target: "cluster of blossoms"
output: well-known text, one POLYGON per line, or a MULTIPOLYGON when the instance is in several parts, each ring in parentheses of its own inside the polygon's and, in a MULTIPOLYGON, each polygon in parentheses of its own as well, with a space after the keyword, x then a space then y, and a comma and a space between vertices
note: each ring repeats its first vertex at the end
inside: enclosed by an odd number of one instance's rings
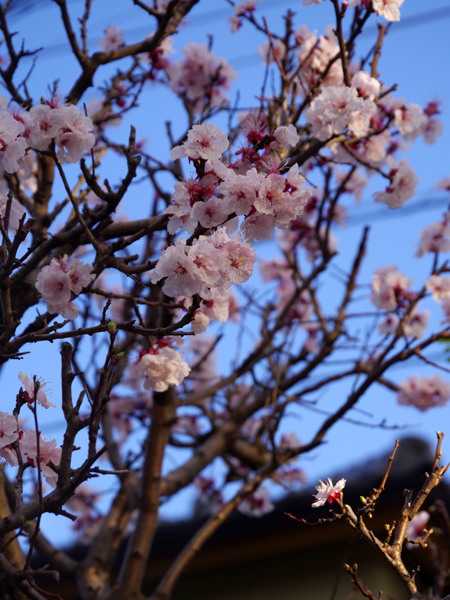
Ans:
MULTIPOLYGON (((377 106, 371 98, 364 98, 359 95, 355 80, 358 76, 366 74, 360 71, 353 79, 353 87, 341 86, 328 86, 312 101, 305 113, 305 117, 311 125, 313 134, 321 141, 326 141, 334 135, 339 135, 348 129, 349 133, 355 137, 364 137, 370 132, 371 120, 377 112, 377 106)), ((371 86, 371 81, 360 85, 371 86)), ((379 91, 380 84, 374 79, 379 91)))
POLYGON ((237 73, 224 58, 216 59, 215 55, 211 52, 206 44, 190 42, 182 51, 185 56, 184 60, 179 60, 176 64, 167 62, 165 69, 169 79, 169 87, 175 92, 180 94, 192 103, 195 114, 201 114, 206 106, 210 109, 221 107, 229 102, 222 91, 230 88, 230 80, 237 79, 237 73))
POLYGON ((450 398, 450 384, 443 380, 439 374, 435 374, 428 377, 421 377, 414 375, 410 376, 406 381, 400 384, 397 396, 398 401, 400 405, 414 406, 423 412, 435 406, 444 406, 450 398))
POLYGON ((77 106, 66 104, 60 104, 58 100, 50 101, 34 106, 28 111, 8 111, 8 99, 0 95, 0 164, 7 173, 14 173, 20 169, 29 172, 25 159, 28 147, 42 151, 48 150, 50 143, 54 142, 58 148, 58 158, 61 163, 70 162, 78 162, 86 152, 90 150, 95 144, 95 137, 91 132, 93 128, 91 119, 81 114, 77 106))
POLYGON ((138 375, 144 379, 144 388, 160 392, 167 390, 170 385, 178 385, 190 374, 190 368, 186 362, 182 360, 182 355, 174 349, 169 346, 170 342, 165 339, 160 339, 147 351, 141 350, 136 366, 138 367, 138 375))
POLYGON ((407 337, 420 338, 427 327, 430 314, 430 310, 419 311, 419 304, 417 303, 410 308, 410 303, 414 301, 416 297, 416 293, 408 289, 413 282, 409 277, 398 271, 396 265, 388 265, 388 266, 376 269, 373 276, 372 283, 372 289, 373 293, 371 299, 377 308, 387 311, 388 312, 395 311, 397 312, 389 314, 385 320, 381 322, 378 328, 381 334, 391 335, 395 334, 400 323, 400 317, 397 313, 401 310, 406 310, 407 314, 402 323, 402 332, 407 337))
MULTIPOLYGON (((267 241, 274 235, 275 227, 284 228, 301 213, 311 194, 310 189, 302 189, 306 182, 294 164, 284 177, 275 164, 268 173, 259 172, 252 164, 261 165, 261 156, 255 151, 243 153, 243 161, 234 164, 226 165, 219 160, 223 153, 228 149, 229 143, 225 133, 212 123, 206 123, 202 125, 196 125, 189 131, 187 141, 181 146, 175 147, 171 153, 171 159, 176 160, 187 156, 195 162, 201 159, 206 162, 203 176, 175 184, 175 192, 172 205, 165 210, 166 214, 172 215, 169 222, 168 230, 173 233, 181 226, 189 233, 193 233, 198 223, 206 228, 215 227, 235 217, 244 216, 240 228, 248 241, 267 241)), ((300 141, 294 126, 278 127, 268 141, 268 146, 279 148, 286 146, 294 146, 300 141)))
MULTIPOLYGON (((56 488, 58 475, 49 464, 59 465, 61 457, 61 448, 56 448, 56 439, 48 440, 34 429, 20 430, 16 417, 6 412, 0 412, 0 458, 4 459, 10 466, 18 466, 20 455, 23 462, 34 468, 38 465, 48 484, 56 488)), ((44 385, 37 379, 33 384, 27 374, 20 372, 19 379, 26 389, 20 388, 19 394, 24 401, 31 405, 35 400, 45 408, 56 406, 47 400, 48 391, 44 392, 44 385)))
POLYGON ((80 294, 81 290, 88 285, 96 276, 91 273, 92 265, 84 263, 78 259, 72 259, 69 263, 69 257, 65 255, 60 259, 53 258, 48 266, 43 267, 37 276, 36 283, 36 288, 41 295, 43 299, 47 304, 47 308, 50 313, 60 313, 64 318, 71 319, 75 319, 79 313, 78 307, 72 301, 76 295, 80 294))
POLYGON ((374 194, 376 201, 384 203, 391 208, 399 208, 414 195, 418 181, 418 177, 405 158, 398 163, 391 154, 399 145, 391 141, 391 132, 386 128, 393 120, 405 141, 413 141, 420 135, 424 135, 426 143, 433 143, 442 132, 442 124, 440 120, 433 118, 434 112, 430 116, 416 104, 406 105, 404 99, 396 99, 389 94, 381 98, 376 105, 373 99, 380 93, 380 83, 364 71, 359 71, 352 77, 352 87, 331 85, 326 87, 313 101, 304 114, 311 124, 312 132, 319 140, 325 141, 345 133, 351 136, 350 145, 345 147, 340 144, 335 144, 332 149, 336 159, 343 162, 357 164, 357 159, 363 160, 366 164, 379 168, 385 163, 389 170, 384 175, 390 182, 385 191, 374 194), (370 134, 370 138, 362 140, 370 134))
POLYGON ((172 297, 181 296, 191 296, 198 294, 203 298, 208 299, 211 288, 217 288, 222 295, 232 284, 241 284, 249 279, 253 271, 253 265, 256 261, 256 254, 247 242, 231 237, 223 226, 209 236, 201 236, 193 242, 191 246, 187 246, 185 238, 178 239, 173 246, 166 249, 159 260, 151 276, 151 282, 156 283, 163 278, 166 278, 162 289, 165 294, 172 297))

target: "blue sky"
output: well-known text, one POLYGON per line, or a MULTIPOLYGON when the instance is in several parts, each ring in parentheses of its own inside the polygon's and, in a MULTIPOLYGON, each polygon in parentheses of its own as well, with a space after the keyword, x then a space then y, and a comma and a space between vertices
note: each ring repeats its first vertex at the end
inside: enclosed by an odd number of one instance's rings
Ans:
MULTIPOLYGON (((360 205, 349 204, 350 221, 345 231, 338 233, 341 252, 336 263, 347 268, 360 237, 365 214, 371 225, 369 248, 360 281, 369 283, 373 268, 393 263, 415 280, 415 287, 421 286, 430 268, 431 257, 415 258, 420 230, 426 225, 438 220, 446 205, 446 195, 434 190, 433 184, 450 173, 449 155, 450 141, 450 79, 448 71, 450 52, 448 29, 450 18, 450 1, 436 0, 426 4, 421 0, 406 0, 401 10, 402 21, 392 27, 386 39, 379 65, 382 80, 388 85, 398 83, 397 95, 424 106, 429 100, 442 99, 444 134, 431 148, 419 140, 407 155, 420 180, 417 197, 410 200, 404 213, 375 204, 370 196, 375 189, 370 188, 360 205), (414 211, 414 206, 429 200, 427 209, 414 211), (425 12, 430 13, 428 20, 422 16, 425 12)), ((233 36, 226 21, 232 9, 224 0, 209 0, 196 6, 173 43, 177 54, 189 40, 208 43, 208 33, 214 31, 213 50, 217 56, 225 56, 240 74, 229 95, 232 101, 239 89, 241 107, 251 106, 260 90, 264 70, 257 55, 257 48, 264 38, 247 24, 233 36)), ((57 6, 50 2, 13 18, 11 28, 20 32, 16 39, 25 38, 28 49, 45 46, 30 80, 30 90, 36 101, 56 79, 64 96, 79 73, 78 64, 70 54, 61 25, 57 6)), ((328 434, 326 444, 301 461, 312 483, 337 471, 344 476, 352 470, 346 466, 390 449, 399 432, 368 428, 341 423, 328 434)), ((168 157, 169 145, 165 135, 165 120, 172 120, 175 134, 183 132, 185 118, 177 101, 163 88, 151 84, 145 89, 139 109, 114 132, 115 139, 125 144, 131 121, 137 126, 137 139, 146 138, 150 154, 168 157)), ((369 392, 361 403, 361 409, 374 415, 367 421, 376 423, 386 416, 390 424, 411 425, 401 434, 418 435, 434 443, 435 431, 450 423, 450 406, 421 413, 412 408, 398 407, 392 395, 378 388, 369 392)), ((91 52, 95 50, 105 27, 114 24, 125 29, 124 37, 127 43, 139 41, 153 30, 152 19, 147 17, 136 7, 121 0, 95 0, 93 4, 89 40, 91 52)), ((12 361, 2 370, 3 410, 11 410, 18 387, 17 373, 20 369, 31 374, 36 373, 50 381, 59 382, 59 347, 56 343, 27 348, 32 352, 19 364, 12 361)), ((334 18, 330 2, 303 7, 300 0, 278 1, 261 0, 256 15, 265 15, 272 30, 281 31, 282 16, 289 7, 296 12, 295 24, 305 24, 321 33, 334 18)), ((286 428, 295 428, 302 439, 307 442, 323 419, 316 413, 299 411, 286 428)), ((141 187, 129 194, 125 211, 133 218, 148 215, 149 189, 141 187)), ((429 374, 433 371, 417 363, 398 366, 391 377, 399 382, 413 373, 429 374)), ((341 385, 321 400, 320 406, 330 410, 343 402, 348 387, 341 385)), ((188 515, 189 503, 185 498, 172 500, 162 513, 173 518, 188 515)), ((42 417, 42 430, 52 436, 59 434, 59 415, 47 411, 42 417)), ((376 20, 372 17, 372 24, 358 47, 358 55, 364 53, 376 40, 376 20)), ((101 172, 113 183, 124 168, 120 160, 114 160, 101 172)), ((276 252, 274 243, 257 244, 257 253, 267 258, 276 252)), ((72 0, 69 4, 74 23, 83 7, 83 2, 72 0)), ((100 85, 114 66, 97 73, 95 84, 100 85)), ((450 439, 443 443, 444 456, 450 456, 450 439)), ((58 405, 59 395, 58 386, 54 385, 53 402, 58 405)), ((86 101, 99 95, 93 88, 86 95, 86 101)), ((259 280, 256 273, 250 286, 258 286, 259 280)), ((435 324, 441 319, 436 310, 435 324)), ((68 173, 77 176, 74 168, 68 173)), ((63 196, 61 188, 56 191, 63 196)))

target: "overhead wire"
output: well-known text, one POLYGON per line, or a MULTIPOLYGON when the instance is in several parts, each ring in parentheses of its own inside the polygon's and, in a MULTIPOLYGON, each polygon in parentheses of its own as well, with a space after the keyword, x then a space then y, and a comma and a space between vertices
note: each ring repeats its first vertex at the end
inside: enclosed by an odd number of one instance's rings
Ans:
MULTIPOLYGON (((443 20, 450 18, 450 6, 437 9, 425 11, 417 14, 403 17, 401 21, 397 23, 390 29, 390 34, 400 32, 406 29, 443 20)), ((231 14, 230 9, 216 9, 195 15, 190 19, 189 27, 193 28, 218 22, 228 18, 231 14)), ((70 46, 66 39, 64 42, 56 42, 46 45, 38 54, 45 59, 66 54, 70 54, 70 46)), ((245 68, 250 67, 255 64, 259 64, 261 60, 259 54, 255 53, 232 57, 228 59, 231 64, 240 68, 245 68)), ((270 10, 278 9, 282 6, 288 4, 292 5, 292 0, 278 0, 275 2, 272 0, 263 0, 258 6, 259 9, 270 10)), ((142 26, 132 28, 127 31, 127 35, 140 37, 150 34, 149 27, 142 26)), ((366 28, 359 37, 366 37, 375 35, 378 30, 376 26, 366 28)), ((119 16, 125 13, 121 12, 114 16, 119 16)), ((101 25, 98 21, 95 25, 101 25)), ((91 42, 95 41, 91 38, 91 42)))

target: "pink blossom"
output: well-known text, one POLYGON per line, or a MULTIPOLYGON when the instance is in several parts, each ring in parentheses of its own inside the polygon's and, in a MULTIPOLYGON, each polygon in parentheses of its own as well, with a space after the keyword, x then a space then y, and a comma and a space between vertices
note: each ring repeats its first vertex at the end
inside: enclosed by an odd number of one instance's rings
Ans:
POLYGON ((259 241, 267 241, 271 239, 275 232, 275 217, 272 215, 256 213, 251 214, 245 218, 241 225, 241 230, 245 238, 248 242, 259 241))
POLYGON ((424 113, 421 107, 416 104, 410 104, 410 105, 399 108, 394 111, 395 121, 395 125, 398 127, 401 134, 406 140, 413 140, 420 135, 425 132, 428 122, 428 118, 424 113))
POLYGON ((372 101, 380 93, 381 85, 379 81, 371 76, 368 72, 364 71, 358 71, 352 78, 351 82, 353 87, 357 88, 361 95, 369 97, 372 101))
POLYGON ((198 44, 190 41, 183 50, 186 58, 174 64, 168 64, 165 70, 170 80, 170 88, 177 93, 183 92, 194 104, 193 109, 195 113, 200 114, 204 111, 205 107, 210 109, 220 107, 227 103, 227 99, 222 95, 222 90, 230 88, 230 80, 237 78, 237 73, 224 58, 216 59, 214 54, 210 51, 206 44, 198 44))
POLYGON ((433 407, 445 405, 450 398, 450 384, 443 380, 439 374, 434 374, 427 378, 414 375, 410 376, 407 380, 399 384, 399 389, 397 395, 398 403, 402 405, 415 406, 419 411, 423 412, 433 407))
MULTIPOLYGON (((356 169, 347 181, 344 186, 344 190, 349 193, 354 195, 357 203, 361 201, 364 190, 368 182, 368 178, 362 173, 360 169, 356 169)), ((336 181, 339 185, 343 184, 349 174, 337 168, 335 172, 336 177, 336 181)))
POLYGON ((192 437, 197 437, 199 434, 199 430, 198 415, 184 415, 182 416, 177 416, 174 424, 171 429, 171 433, 180 433, 188 435, 192 437))
POLYGON ((139 376, 144 378, 144 388, 153 390, 157 392, 162 392, 168 389, 170 385, 178 385, 190 374, 190 368, 186 362, 182 360, 182 355, 175 350, 167 346, 163 347, 153 346, 148 353, 143 355, 140 360, 138 370, 139 376))
POLYGON ((219 190, 223 195, 225 200, 230 207, 230 211, 239 216, 248 214, 256 200, 256 196, 261 186, 262 176, 253 168, 244 175, 235 174, 232 170, 228 173, 226 178, 219 186, 219 190))
MULTIPOLYGON (((18 466, 19 462, 16 450, 12 445, 7 445, 0 448, 0 459, 4 460, 11 466, 18 466)), ((23 431, 20 431, 18 435, 23 434, 23 431)))
POLYGON ((212 228, 222 224, 233 211, 229 206, 225 199, 213 197, 204 202, 196 202, 191 212, 191 220, 198 222, 205 228, 212 228))
MULTIPOLYGON (((254 440, 262 431, 265 425, 264 420, 262 417, 257 418, 253 417, 249 417, 244 423, 241 427, 240 432, 243 436, 254 440)), ((236 406, 236 397, 231 398, 236 406)), ((239 397, 242 398, 242 394, 239 394, 239 397)))
POLYGON ((283 59, 286 53, 286 48, 283 42, 278 38, 271 40, 273 41, 273 45, 268 41, 262 43, 258 49, 258 53, 261 57, 264 65, 271 65, 274 61, 274 49, 280 61, 283 59))
POLYGON ((443 133, 443 123, 440 119, 434 118, 429 117, 427 123, 425 130, 423 134, 425 143, 429 145, 433 145, 438 137, 441 137, 443 133))
POLYGON ((74 294, 78 295, 84 287, 88 286, 90 282, 94 279, 95 275, 91 273, 92 269, 92 265, 83 263, 81 260, 75 258, 71 260, 68 266, 66 271, 70 278, 71 282, 71 290, 74 294))
POLYGON ((391 22, 400 20, 400 14, 399 7, 403 4, 404 0, 372 0, 373 8, 379 15, 386 18, 386 20, 391 21, 391 22))
POLYGON ((308 354, 316 354, 320 351, 320 346, 318 342, 317 341, 317 332, 313 331, 309 331, 309 336, 303 346, 303 352, 307 353, 308 354))
MULTIPOLYGON (((430 518, 430 514, 426 511, 419 511, 413 518, 409 523, 406 530, 406 534, 412 541, 416 541, 422 538, 424 533, 426 530, 425 528, 430 518)), ((410 549, 414 548, 414 544, 408 542, 406 546, 410 549)))
POLYGON ((76 488, 75 493, 65 504, 67 508, 74 512, 79 513, 83 516, 91 514, 101 496, 101 494, 95 491, 85 483, 83 483, 76 488))
POLYGON ((318 240, 314 231, 306 231, 304 236, 300 239, 300 245, 306 249, 308 262, 313 262, 322 255, 323 251, 322 247, 325 245, 329 254, 334 255, 338 250, 338 242, 332 230, 327 231, 327 227, 324 225, 319 228, 319 240, 318 240), (320 239, 322 243, 322 246, 319 241, 320 239))
POLYGON ((234 5, 233 9, 234 15, 227 20, 232 24, 231 32, 234 33, 242 26, 242 22, 240 18, 245 15, 250 15, 255 9, 255 4, 261 0, 245 0, 234 5))
POLYGON ((172 160, 180 159, 186 156, 195 159, 201 158, 205 160, 217 159, 221 157, 224 152, 228 149, 229 143, 225 133, 212 123, 208 122, 200 125, 194 125, 192 129, 188 132, 188 140, 181 146, 174 147, 170 153, 172 160))
POLYGON ((284 191, 286 182, 284 177, 280 174, 274 173, 270 173, 262 182, 259 191, 259 196, 255 202, 255 207, 260 213, 267 214, 273 214, 277 209, 281 209, 285 199, 284 191))
POLYGON ((175 297, 179 295, 186 295, 191 296, 197 293, 202 286, 202 282, 195 268, 194 262, 188 255, 188 250, 186 247, 186 239, 177 239, 174 245, 166 249, 159 260, 151 276, 151 282, 155 283, 163 278, 167 278, 164 284, 163 289, 164 293, 169 296, 175 297))
POLYGON ((409 300, 413 298, 412 294, 408 289, 413 282, 413 280, 397 270, 396 265, 388 265, 388 266, 376 269, 372 279, 372 288, 373 292, 371 299, 377 308, 383 309, 387 311, 393 311, 398 305, 402 306, 405 300, 409 300))
POLYGON ((71 283, 69 275, 63 271, 51 271, 47 272, 41 271, 38 275, 36 282, 36 288, 47 304, 48 311, 54 313, 64 312, 71 299, 71 283))
POLYGON ((428 325, 429 316, 432 313, 428 310, 422 311, 420 314, 418 311, 418 305, 415 305, 414 307, 403 324, 403 332, 406 337, 412 337, 417 339, 421 338, 428 325))
POLYGON ((122 37, 124 33, 124 29, 117 29, 115 25, 110 25, 104 29, 105 36, 101 38, 98 44, 106 52, 111 52, 123 46, 124 44, 122 37))
POLYGON ((9 173, 17 172, 20 167, 18 161, 24 157, 27 146, 26 140, 20 136, 24 131, 24 125, 13 117, 6 109, 8 100, 3 96, 1 96, 0 123, 0 165, 9 173))
MULTIPOLYGON (((169 36, 160 41, 156 49, 151 52, 143 53, 138 55, 139 61, 150 63, 155 70, 166 69, 171 69, 172 65, 168 60, 169 55, 174 53, 173 46, 174 41, 172 37, 169 36)), ((155 32, 151 32, 144 40, 149 40, 153 39, 155 32)))
POLYGON ((437 301, 440 302, 447 298, 450 298, 450 277, 446 276, 443 277, 439 276, 433 275, 428 278, 426 284, 426 288, 432 292, 432 298, 437 301))
POLYGON ((407 159, 403 159, 397 166, 395 160, 389 156, 388 161, 391 168, 391 175, 392 177, 391 184, 384 193, 378 192, 374 194, 375 201, 385 203, 391 208, 399 208, 409 199, 415 194, 418 182, 418 178, 413 169, 407 163, 407 159))
POLYGON ((194 318, 191 322, 191 327, 193 332, 197 334, 203 333, 207 328, 210 322, 210 318, 201 311, 197 310, 194 314, 194 318))
POLYGON ((234 14, 239 16, 240 15, 246 12, 253 12, 255 9, 256 4, 262 0, 244 0, 234 5, 233 10, 234 14))
MULTIPOLYGON (((39 460, 41 471, 49 485, 56 487, 58 478, 58 474, 50 467, 49 463, 52 462, 55 466, 59 465, 61 457, 61 448, 56 448, 56 439, 48 440, 39 433, 39 460)), ((28 462, 33 468, 37 468, 37 456, 38 452, 36 431, 33 429, 29 429, 23 435, 19 443, 24 462, 28 462)))
POLYGON ((386 319, 381 322, 378 326, 378 330, 381 335, 393 335, 396 333, 400 319, 396 314, 392 313, 387 315, 386 319))
POLYGON ((446 177, 445 177, 438 182, 436 183, 434 187, 437 189, 443 189, 449 191, 450 191, 450 177, 448 176, 446 177))
POLYGON ((363 99, 362 104, 360 108, 351 112, 348 119, 348 127, 352 134, 357 137, 365 137, 370 132, 372 119, 377 112, 377 105, 370 99, 363 99))
POLYGON ((199 476, 194 480, 194 484, 200 493, 198 501, 201 509, 210 514, 214 514, 219 510, 223 503, 222 493, 216 487, 214 478, 199 476))
POLYGON ((119 434, 120 442, 124 442, 133 429, 133 424, 130 417, 136 409, 139 403, 134 398, 124 397, 120 397, 112 393, 110 399, 107 404, 107 411, 111 420, 112 425, 119 434))
POLYGON ((259 111, 243 111, 239 116, 240 128, 242 133, 250 144, 254 144, 262 140, 267 133, 268 135, 268 126, 267 115, 259 111))
POLYGON ((63 105, 58 108, 57 121, 59 125, 59 129, 54 141, 58 147, 58 158, 62 164, 67 162, 72 163, 78 162, 83 156, 87 152, 95 145, 95 136, 92 134, 93 126, 92 120, 80 113, 78 108, 73 105, 63 105))
POLYGON ((359 97, 356 89, 352 87, 340 86, 328 86, 311 103, 309 108, 305 112, 305 117, 312 125, 313 134, 320 140, 324 141, 330 138, 333 134, 340 134, 348 127, 352 113, 358 113, 363 109, 364 105, 363 99, 359 97))
POLYGON ((207 316, 211 320, 216 319, 220 322, 223 323, 228 320, 230 312, 230 304, 232 301, 233 296, 229 290, 227 290, 223 293, 212 287, 208 292, 203 294, 204 300, 202 301, 201 308, 202 313, 207 316))
POLYGON ((440 252, 446 252, 450 251, 450 227, 447 222, 447 217, 441 222, 437 222, 425 227, 420 234, 421 242, 415 256, 420 257, 429 252, 435 253, 440 252))
POLYGON ((35 383, 32 383, 28 375, 20 371, 18 378, 24 386, 25 390, 21 392, 24 399, 27 403, 33 403, 35 399, 35 390, 37 387, 37 391, 36 398, 38 403, 46 409, 50 407, 57 407, 47 399, 47 395, 51 392, 44 390, 46 384, 37 379, 35 383))
POLYGON ((16 418, 8 413, 0 411, 0 448, 2 449, 11 444, 18 439, 18 427, 17 423, 16 418))
POLYGON ((289 488, 290 488, 297 484, 304 485, 307 480, 307 476, 305 472, 301 469, 297 468, 279 468, 275 473, 276 481, 289 488))
POLYGON ((444 323, 447 321, 450 321, 450 298, 447 297, 442 301, 442 305, 441 306, 444 311, 445 315, 445 317, 444 321, 441 322, 444 323))
POLYGON ((391 138, 391 134, 389 130, 386 130, 379 134, 373 136, 369 139, 364 141, 364 142, 360 147, 357 153, 362 158, 372 165, 380 167, 385 162, 387 155, 387 146, 391 138))
POLYGON ((234 284, 241 284, 249 279, 253 272, 253 266, 257 259, 255 251, 251 248, 249 244, 244 241, 231 240, 224 248, 225 256, 225 262, 221 270, 224 278, 224 287, 227 288, 234 284))
POLYGON ((275 508, 274 504, 270 501, 269 494, 266 488, 261 486, 250 496, 249 496, 244 499, 239 507, 239 511, 243 514, 254 517, 261 517, 266 514, 273 511, 275 508))
POLYGON ((341 493, 346 483, 345 479, 339 480, 334 486, 331 478, 327 478, 326 483, 320 480, 320 484, 316 487, 318 493, 314 495, 318 500, 312 504, 312 507, 318 507, 322 506, 327 502, 330 504, 339 499, 341 493))
POLYGON ((301 446, 302 444, 301 440, 300 440, 295 432, 287 432, 289 433, 282 434, 280 442, 280 447, 289 449, 292 448, 297 448, 301 446))
POLYGON ((31 108, 29 112, 31 120, 31 127, 27 139, 29 145, 38 150, 45 151, 51 142, 56 136, 60 128, 59 116, 58 109, 52 107, 48 104, 39 104, 31 108))
POLYGON ((259 259, 259 268, 261 276, 264 282, 272 281, 278 279, 291 278, 293 273, 292 269, 285 258, 276 257, 268 261, 262 258, 259 259))
POLYGON ((273 136, 278 143, 283 146, 295 146, 299 143, 300 138, 294 125, 290 124, 287 126, 283 126, 277 127, 273 133, 273 136))
POLYGON ((64 318, 75 319, 78 315, 78 308, 71 301, 75 294, 79 294, 83 287, 87 286, 96 276, 91 273, 92 269, 92 265, 86 264, 76 258, 69 262, 69 258, 66 254, 62 259, 52 259, 49 265, 44 266, 37 276, 35 286, 45 302, 46 302, 48 311, 52 313, 60 313, 64 318))

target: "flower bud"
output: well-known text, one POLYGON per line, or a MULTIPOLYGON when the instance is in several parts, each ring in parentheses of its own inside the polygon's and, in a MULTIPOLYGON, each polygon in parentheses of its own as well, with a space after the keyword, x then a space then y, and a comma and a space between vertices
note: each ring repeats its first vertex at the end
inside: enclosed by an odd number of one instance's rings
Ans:
POLYGON ((117 327, 115 321, 111 320, 108 324, 108 330, 110 333, 114 333, 117 329, 117 327))

